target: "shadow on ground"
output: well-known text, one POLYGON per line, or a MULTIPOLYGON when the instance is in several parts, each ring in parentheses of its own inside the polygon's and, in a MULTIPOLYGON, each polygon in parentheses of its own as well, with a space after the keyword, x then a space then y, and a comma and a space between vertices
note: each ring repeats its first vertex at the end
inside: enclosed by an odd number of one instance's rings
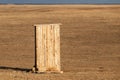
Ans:
POLYGON ((19 71, 23 71, 27 72, 31 71, 31 69, 21 68, 16 68, 10 67, 0 66, 0 69, 7 70, 12 70, 19 71))

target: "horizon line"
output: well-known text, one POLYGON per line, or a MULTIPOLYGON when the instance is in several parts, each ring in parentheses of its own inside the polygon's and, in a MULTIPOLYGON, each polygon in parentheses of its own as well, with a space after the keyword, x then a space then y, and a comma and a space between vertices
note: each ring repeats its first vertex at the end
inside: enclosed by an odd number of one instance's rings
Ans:
POLYGON ((84 4, 91 5, 97 5, 95 4, 99 5, 103 5, 106 4, 107 5, 111 5, 115 4, 120 5, 120 3, 0 3, 0 5, 4 4, 5 5, 32 5, 30 4, 35 5, 60 5, 58 4, 63 5, 80 5, 78 4, 82 5, 86 5, 84 4))

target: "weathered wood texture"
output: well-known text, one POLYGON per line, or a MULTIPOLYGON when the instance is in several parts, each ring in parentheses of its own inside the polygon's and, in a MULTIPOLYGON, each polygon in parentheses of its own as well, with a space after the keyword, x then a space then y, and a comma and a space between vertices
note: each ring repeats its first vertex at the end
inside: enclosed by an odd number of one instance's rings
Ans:
POLYGON ((36 59, 35 64, 36 64, 35 67, 36 72, 60 72, 60 24, 41 24, 39 25, 35 25, 35 32, 36 38, 35 36, 36 40, 35 38, 36 42, 36 51, 35 55, 36 57, 35 61, 36 59))

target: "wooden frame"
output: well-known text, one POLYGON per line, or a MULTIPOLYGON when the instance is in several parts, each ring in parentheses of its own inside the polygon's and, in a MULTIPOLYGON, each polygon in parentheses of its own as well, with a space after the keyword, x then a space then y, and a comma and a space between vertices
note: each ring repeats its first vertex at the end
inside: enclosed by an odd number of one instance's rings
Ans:
POLYGON ((34 25, 35 29, 35 65, 33 69, 34 72, 41 73, 62 73, 60 63, 60 25, 62 24, 41 24, 39 25, 34 25))

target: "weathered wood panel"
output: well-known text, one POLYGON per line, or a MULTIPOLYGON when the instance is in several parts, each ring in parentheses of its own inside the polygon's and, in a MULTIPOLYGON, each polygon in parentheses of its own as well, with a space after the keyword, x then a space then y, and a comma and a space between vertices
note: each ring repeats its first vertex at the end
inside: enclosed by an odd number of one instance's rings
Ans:
POLYGON ((36 40, 35 38, 36 42, 35 40, 36 47, 35 56, 36 56, 35 63, 36 61, 35 65, 36 71, 34 72, 60 72, 61 68, 60 70, 60 24, 41 24, 39 25, 35 25, 35 28, 36 32, 35 30, 36 40))

